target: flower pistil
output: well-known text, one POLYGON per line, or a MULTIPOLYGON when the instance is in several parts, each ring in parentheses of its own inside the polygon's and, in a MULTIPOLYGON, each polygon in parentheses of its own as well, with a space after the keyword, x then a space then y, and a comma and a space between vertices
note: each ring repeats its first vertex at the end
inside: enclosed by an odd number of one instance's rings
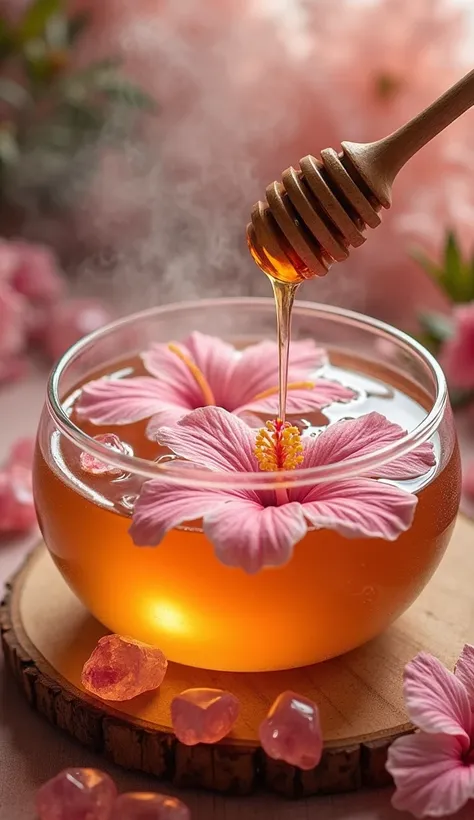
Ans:
POLYGON ((276 471, 290 469, 294 469, 303 462, 303 448, 298 428, 278 418, 273 421, 267 421, 265 427, 261 428, 257 434, 254 453, 262 471, 276 471))

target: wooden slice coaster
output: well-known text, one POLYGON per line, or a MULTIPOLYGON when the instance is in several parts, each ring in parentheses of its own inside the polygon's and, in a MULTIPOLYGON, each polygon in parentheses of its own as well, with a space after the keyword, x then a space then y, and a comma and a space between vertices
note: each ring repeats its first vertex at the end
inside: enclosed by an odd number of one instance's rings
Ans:
POLYGON ((44 546, 40 545, 9 584, 1 612, 2 636, 6 661, 34 709, 82 743, 123 767, 151 773, 180 787, 199 787, 228 793, 247 794, 262 788, 294 797, 351 791, 363 786, 377 787, 390 782, 385 770, 386 750, 395 738, 411 730, 403 705, 402 678, 404 664, 422 649, 435 655, 451 669, 464 643, 474 641, 474 596, 471 589, 474 572, 474 525, 461 516, 442 564, 420 598, 383 636, 340 658, 308 668, 271 673, 245 674, 210 672, 171 664, 161 690, 112 707, 86 694, 79 683, 82 666, 105 629, 91 617, 64 582, 44 546), (277 693, 290 689, 312 698, 319 704, 326 746, 321 764, 314 771, 304 772, 266 758, 258 744, 258 726, 277 693), (195 685, 229 689, 241 700, 241 716, 233 734, 215 746, 186 747, 175 740, 170 723, 170 703, 175 694, 195 685))

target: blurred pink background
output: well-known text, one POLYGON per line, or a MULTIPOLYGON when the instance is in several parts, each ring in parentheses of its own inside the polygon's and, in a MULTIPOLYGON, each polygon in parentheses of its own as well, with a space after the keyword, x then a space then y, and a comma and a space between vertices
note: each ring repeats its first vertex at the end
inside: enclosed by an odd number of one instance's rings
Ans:
MULTIPOLYGON (((331 145, 337 149, 341 140, 370 141, 387 134, 434 99, 467 70, 472 41, 469 7, 451 0, 296 0, 286 3, 267 0, 100 0, 74 0, 70 7, 92 12, 92 24, 73 55, 74 63, 84 65, 93 57, 121 54, 127 72, 159 102, 158 114, 142 120, 140 145, 133 138, 117 148, 105 140, 85 149, 100 165, 84 195, 62 224, 46 223, 37 212, 24 220, 23 230, 30 238, 53 241, 85 293, 103 293, 128 310, 144 305, 205 295, 268 293, 268 284, 249 258, 245 242, 245 227, 253 202, 264 195, 265 185, 304 155, 331 145)), ((419 305, 445 308, 445 301, 411 257, 414 246, 436 255, 448 228, 455 228, 465 250, 472 248, 474 193, 472 174, 474 166, 473 117, 468 113, 416 157, 395 183, 392 211, 384 214, 384 223, 347 262, 334 268, 325 280, 306 284, 302 297, 354 307, 412 329, 419 305)), ((18 14, 24 2, 8 1, 10 15, 18 14)))

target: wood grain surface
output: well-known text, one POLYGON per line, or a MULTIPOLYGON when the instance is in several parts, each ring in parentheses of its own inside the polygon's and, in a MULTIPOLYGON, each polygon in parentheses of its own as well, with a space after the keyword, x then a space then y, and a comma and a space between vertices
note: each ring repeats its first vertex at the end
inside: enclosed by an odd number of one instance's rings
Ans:
POLYGON ((410 730, 403 704, 401 685, 404 664, 421 648, 433 653, 451 668, 464 642, 474 642, 474 597, 471 590, 474 567, 474 526, 461 516, 443 563, 417 602, 381 637, 343 657, 311 667, 283 672, 252 674, 228 674, 198 670, 171 664, 161 690, 112 707, 87 695, 79 683, 83 663, 106 630, 90 616, 64 582, 44 547, 38 546, 8 586, 1 613, 3 643, 6 661, 31 705, 57 727, 68 732, 81 743, 127 769, 151 773, 179 787, 206 788, 224 793, 247 794, 262 788, 294 797, 356 790, 362 786, 377 787, 389 782, 384 766, 388 746, 394 738, 410 730), (325 740, 324 756, 319 768, 306 773, 266 758, 258 744, 258 725, 276 695, 287 688, 314 698, 319 704, 325 740), (241 717, 231 736, 215 746, 186 747, 176 741, 171 731, 169 709, 173 696, 189 686, 210 686, 230 689, 241 699, 241 717))

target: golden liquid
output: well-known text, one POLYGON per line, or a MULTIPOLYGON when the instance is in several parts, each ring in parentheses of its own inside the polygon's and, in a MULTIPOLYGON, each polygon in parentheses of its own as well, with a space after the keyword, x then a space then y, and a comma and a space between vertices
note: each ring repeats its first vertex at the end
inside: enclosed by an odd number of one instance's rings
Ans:
MULTIPOLYGON (((247 231, 247 241, 250 253, 256 264, 268 277, 272 286, 275 301, 279 358, 279 418, 285 422, 286 412, 286 406, 289 348, 291 336, 291 314, 294 301, 299 286, 310 273, 304 263, 288 244, 283 234, 280 235, 280 240, 284 248, 278 258, 272 255, 269 250, 258 242, 253 226, 249 225, 247 231)), ((278 227, 275 223, 275 231, 279 231, 278 227)))
MULTIPOLYGON (((419 500, 412 528, 394 542, 365 538, 349 540, 330 530, 311 531, 295 546, 293 558, 286 566, 265 570, 251 577, 239 569, 226 567, 215 558, 212 545, 200 531, 177 529, 169 533, 157 548, 136 548, 128 534, 133 497, 139 489, 136 478, 95 477, 80 472, 78 451, 61 436, 51 430, 41 433, 34 466, 34 486, 39 522, 49 550, 67 581, 91 612, 112 631, 158 645, 172 661, 209 668, 242 671, 278 669, 310 664, 344 653, 383 631, 419 594, 440 561, 450 537, 459 503, 460 471, 457 447, 446 454, 445 467, 417 492, 419 500)), ((345 383, 364 385, 367 392, 355 403, 329 409, 340 417, 362 415, 374 408, 406 427, 414 427, 429 401, 418 386, 395 373, 352 358, 344 360, 333 355, 332 360, 346 374, 345 383)), ((146 421, 123 427, 102 428, 81 424, 86 433, 114 432, 131 445, 137 455, 153 459, 159 455, 157 445, 144 438, 146 421)), ((116 369, 131 366, 136 376, 143 372, 139 361, 117 363, 116 369)), ((336 370, 327 376, 338 378, 336 370)))
POLYGON ((289 351, 291 332, 291 314, 294 301, 299 285, 285 283, 271 277, 269 277, 271 282, 275 301, 277 321, 277 329, 279 364, 279 416, 282 421, 285 421, 286 415, 286 406, 288 381, 289 351))

